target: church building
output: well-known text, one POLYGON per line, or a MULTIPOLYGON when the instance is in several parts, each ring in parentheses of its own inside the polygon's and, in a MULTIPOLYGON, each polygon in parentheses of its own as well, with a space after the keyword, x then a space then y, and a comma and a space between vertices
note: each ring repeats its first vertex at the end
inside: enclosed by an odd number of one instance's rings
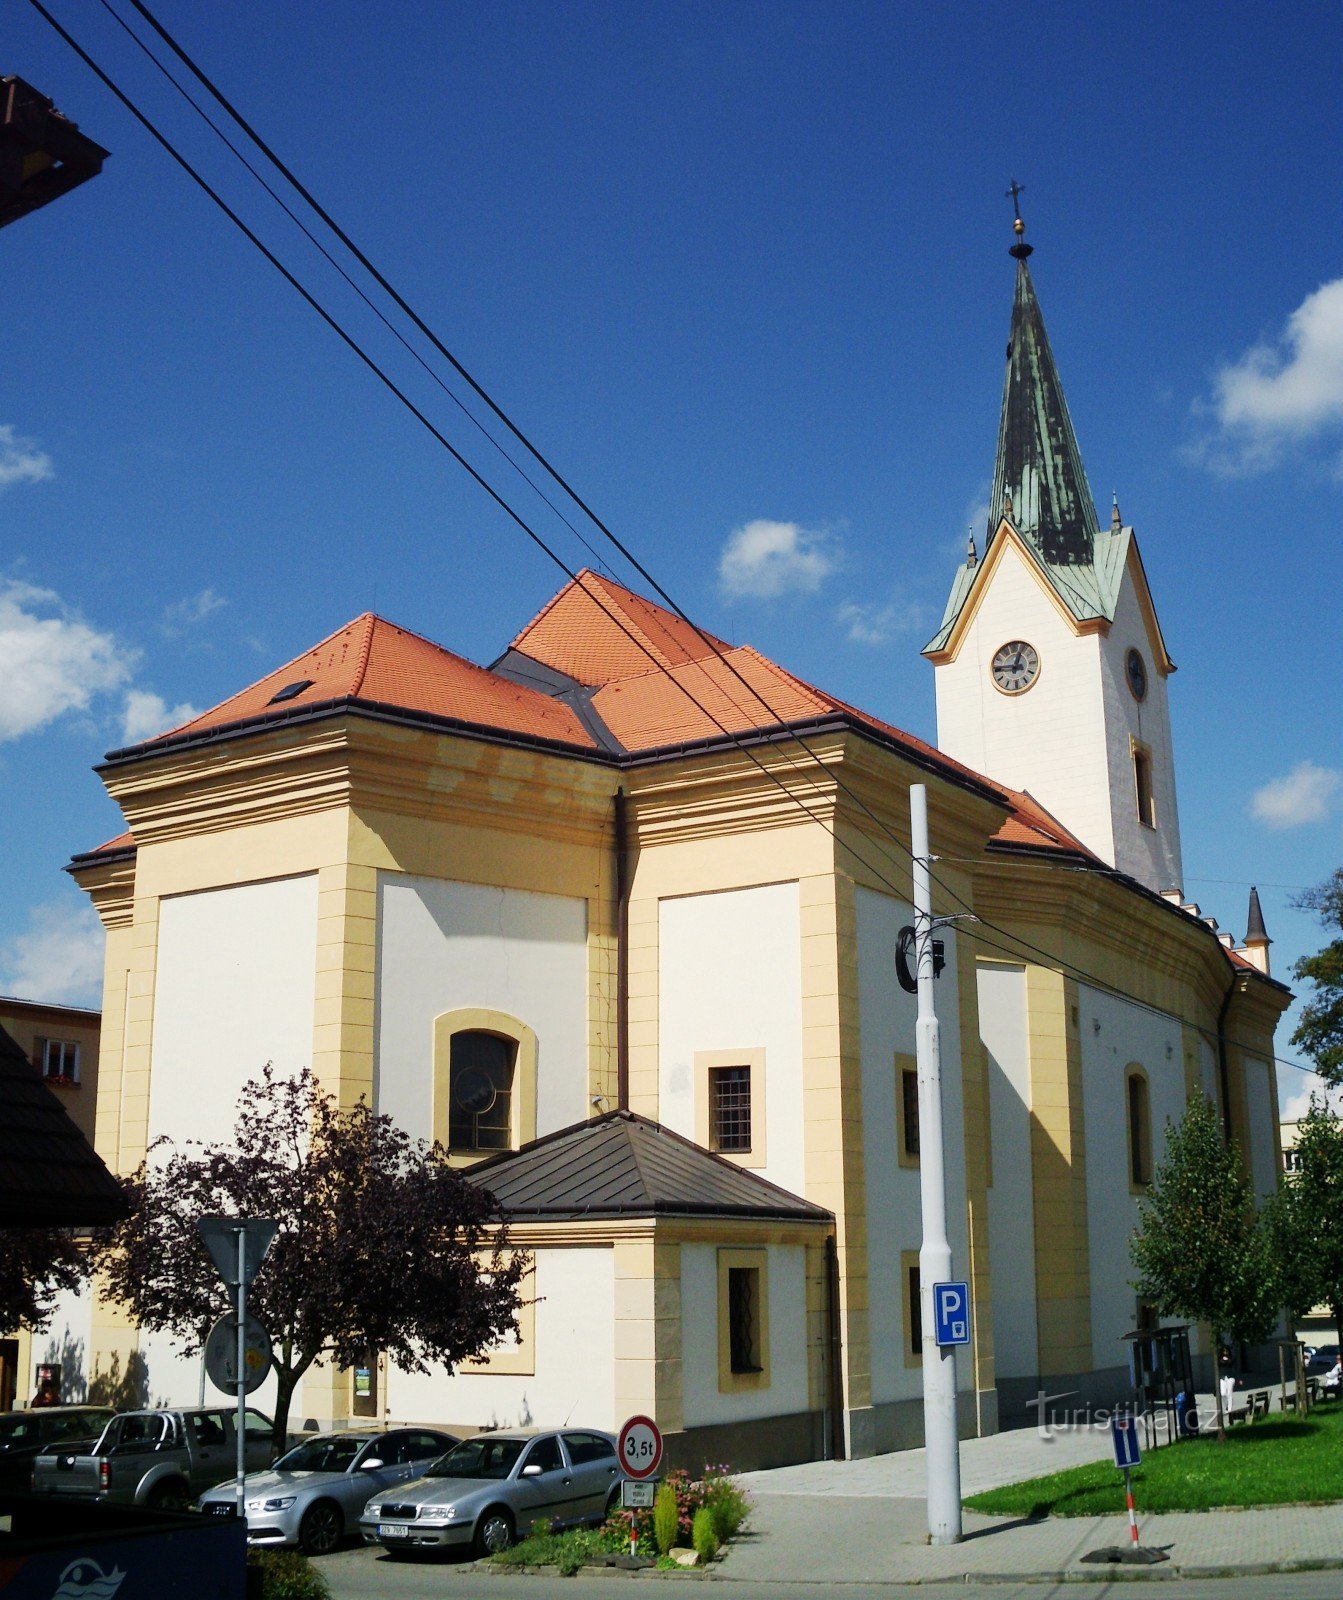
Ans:
MULTIPOLYGON (((1128 1393, 1124 1335, 1150 1315, 1133 1293, 1127 1243, 1170 1121, 1198 1091, 1213 1097, 1263 1193, 1280 1169, 1272 1036, 1290 994, 1271 977, 1262 922, 1240 943, 1184 899, 1167 683, 1174 672, 1132 529, 1097 517, 1017 228, 1015 291, 989 525, 955 574, 943 623, 925 649, 937 683, 937 748, 590 570, 564 585, 487 668, 369 614, 173 732, 110 754, 99 771, 127 832, 69 864, 108 929, 96 1148, 114 1171, 133 1171, 154 1139, 227 1138, 243 1085, 265 1065, 312 1071, 346 1105, 364 1097, 488 1184, 535 1263, 516 1339, 452 1373, 408 1374, 372 1352, 367 1372, 313 1371, 293 1411, 324 1425, 363 1415, 470 1428, 530 1422, 613 1427, 636 1411, 658 1419, 676 1462, 756 1466, 913 1446, 922 1440, 919 1131, 914 999, 896 982, 896 941, 911 919, 910 786, 926 785, 944 964, 938 983, 951 1247, 972 1292, 971 1344, 957 1355, 960 1427, 967 1436, 1030 1423, 1039 1390, 1107 1404, 1128 1393)), ((194 1400, 199 1370, 105 1304, 82 1310, 92 1372, 139 1362, 149 1399, 194 1400)))

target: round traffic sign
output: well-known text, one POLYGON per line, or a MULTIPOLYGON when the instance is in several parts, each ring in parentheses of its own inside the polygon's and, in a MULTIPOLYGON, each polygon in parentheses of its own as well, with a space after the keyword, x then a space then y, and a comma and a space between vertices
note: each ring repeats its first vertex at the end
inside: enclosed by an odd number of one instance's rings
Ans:
MULTIPOLYGON (((216 1388, 235 1396, 238 1386, 237 1363, 237 1317, 235 1312, 219 1318, 207 1335, 204 1354, 206 1373, 216 1388)), ((272 1343, 266 1329, 257 1318, 248 1314, 244 1326, 244 1392, 250 1393, 260 1387, 269 1374, 272 1352, 272 1343)))
POLYGON ((637 1415, 628 1419, 621 1428, 618 1440, 618 1455, 625 1474, 634 1479, 645 1479, 653 1477, 661 1464, 664 1448, 662 1435, 656 1423, 647 1416, 637 1415))

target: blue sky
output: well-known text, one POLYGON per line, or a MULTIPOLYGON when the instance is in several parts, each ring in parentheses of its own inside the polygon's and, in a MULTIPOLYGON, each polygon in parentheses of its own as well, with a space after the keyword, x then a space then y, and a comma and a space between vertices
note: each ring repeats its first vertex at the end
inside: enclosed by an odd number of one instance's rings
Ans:
MULTIPOLYGON (((1178 674, 1171 685, 1187 891, 1239 936, 1249 881, 1259 882, 1279 975, 1322 934, 1287 898, 1343 861, 1343 756, 1337 692, 1339 502, 1343 494, 1343 263, 1335 220, 1343 166, 1335 87, 1343 18, 1334 5, 982 5, 662 3, 218 6, 163 0, 163 19, 473 370, 701 623, 919 734, 934 736, 932 669, 919 657, 989 484, 1012 287, 1007 180, 1021 179, 1037 288, 1095 495, 1135 525, 1178 674)), ((367 608, 488 662, 561 578, 377 384, 24 3, 8 9, 6 61, 114 152, 101 178, 5 232, 6 334, 0 444, 0 798, 6 870, 0 901, 0 990, 86 998, 96 986, 96 939, 62 863, 120 826, 91 768, 104 751, 222 698, 367 608)), ((51 0, 56 14, 351 326, 575 566, 590 559, 337 282, 99 6, 51 0)))

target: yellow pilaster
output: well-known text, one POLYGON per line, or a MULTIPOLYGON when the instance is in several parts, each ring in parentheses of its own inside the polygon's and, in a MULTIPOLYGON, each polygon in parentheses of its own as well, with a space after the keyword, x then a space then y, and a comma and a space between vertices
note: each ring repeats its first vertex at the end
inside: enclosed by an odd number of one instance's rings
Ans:
POLYGON ((318 911, 312 1069, 319 1086, 336 1097, 341 1107, 352 1107, 361 1098, 373 1101, 377 873, 373 867, 346 862, 321 867, 318 872, 318 911))
POLYGON ((652 1415, 664 1432, 680 1431, 684 1424, 681 1355, 681 1289, 679 1244, 656 1242, 650 1237, 614 1243, 615 1328, 614 1335, 615 1372, 614 1393, 616 1416, 621 1419, 636 1414, 652 1415))
POLYGON ((802 1005, 804 1076, 804 1161, 806 1198, 835 1212, 844 1372, 844 1405, 852 1411, 872 1404, 867 1233, 862 1114, 861 1051, 858 1009, 855 891, 852 879, 830 872, 799 880, 802 963, 802 1005))

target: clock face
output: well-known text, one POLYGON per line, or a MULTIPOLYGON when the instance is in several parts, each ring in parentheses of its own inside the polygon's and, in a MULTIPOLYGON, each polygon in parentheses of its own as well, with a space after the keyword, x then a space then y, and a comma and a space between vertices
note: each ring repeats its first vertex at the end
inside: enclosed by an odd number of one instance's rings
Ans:
POLYGON ((994 683, 1003 693, 1016 694, 1024 692, 1032 686, 1039 674, 1040 664, 1038 652, 1031 644, 1020 640, 1006 642, 997 650, 992 660, 991 671, 994 683))
POLYGON ((1145 698, 1147 691, 1147 670, 1141 653, 1134 647, 1127 652, 1126 661, 1126 677, 1131 692, 1136 700, 1141 701, 1145 698))

